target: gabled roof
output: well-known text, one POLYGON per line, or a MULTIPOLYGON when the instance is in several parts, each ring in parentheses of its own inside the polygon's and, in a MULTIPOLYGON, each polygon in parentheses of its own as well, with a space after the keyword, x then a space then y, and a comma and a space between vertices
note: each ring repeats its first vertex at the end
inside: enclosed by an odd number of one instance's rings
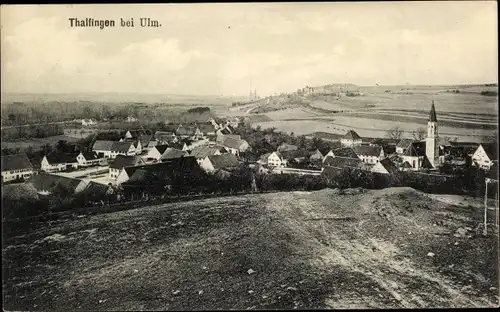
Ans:
POLYGON ((327 156, 323 162, 323 166, 329 166, 338 168, 351 167, 359 168, 362 166, 363 162, 358 158, 341 157, 337 157, 327 156))
POLYGON ((136 166, 140 164, 144 164, 144 163, 140 157, 134 156, 117 155, 116 157, 110 165, 109 167, 115 169, 120 169, 126 167, 136 166))
POLYGON ((195 135, 197 129, 199 129, 196 126, 192 125, 186 125, 178 128, 176 132, 177 135, 186 135, 191 136, 195 135))
POLYGON ((411 164, 407 161, 405 161, 402 165, 403 168, 412 168, 411 164))
POLYGON ((162 145, 156 145, 154 148, 161 154, 159 155, 163 155, 163 154, 167 149, 171 145, 167 145, 166 144, 162 145))
POLYGON ((237 149, 239 149, 242 145, 246 143, 249 144, 244 140, 236 140, 228 137, 224 139, 222 145, 226 147, 237 149))
POLYGON ((382 151, 382 147, 380 146, 372 146, 362 145, 360 146, 355 146, 353 149, 354 152, 359 156, 372 156, 379 157, 382 151))
POLYGON ((111 186, 98 183, 91 181, 89 183, 84 190, 85 194, 92 195, 98 197, 108 194, 112 188, 111 186))
POLYGON ((358 156, 352 148, 347 147, 345 148, 338 148, 332 151, 334 155, 334 156, 352 158, 357 158, 358 156))
POLYGON ((361 140, 361 138, 355 131, 351 130, 350 130, 340 139, 357 140, 361 140))
POLYGON ((166 131, 156 131, 154 135, 154 138, 158 140, 161 139, 171 139, 175 137, 175 133, 174 132, 166 131))
POLYGON ((231 131, 226 127, 220 130, 222 134, 226 135, 227 134, 231 134, 231 131))
POLYGON ((116 141, 100 140, 96 140, 94 143, 92 150, 98 150, 111 151, 113 146, 116 141))
POLYGON ((390 159, 386 158, 378 162, 390 173, 388 174, 393 174, 398 172, 398 168, 395 165, 390 159))
POLYGON ((132 141, 126 141, 122 142, 114 142, 114 143, 111 148, 111 151, 113 151, 125 153, 129 150, 132 144, 134 144, 134 142, 132 141))
POLYGON ((96 153, 92 152, 81 152, 81 153, 85 159, 85 160, 89 160, 102 159, 103 157, 97 155, 96 153))
POLYGON ((406 149, 410 147, 410 146, 413 141, 414 140, 408 139, 403 139, 399 141, 396 147, 402 148, 406 149))
POLYGON ((237 140, 241 140, 241 136, 236 134, 224 134, 224 136, 223 134, 224 138, 231 138, 237 140))
POLYGON ((211 132, 215 132, 216 130, 213 124, 211 123, 200 123, 199 125, 198 123, 198 128, 201 132, 205 134, 211 132))
POLYGON ((4 171, 8 171, 24 169, 33 169, 33 166, 28 158, 25 154, 18 154, 16 155, 9 155, 1 156, 1 170, 4 171))
POLYGON ((314 151, 310 151, 303 149, 300 149, 296 150, 281 151, 282 158, 289 160, 297 158, 304 158, 309 157, 315 153, 314 151))
POLYGON ((133 180, 129 180, 124 184, 135 184, 143 182, 148 182, 144 185, 148 185, 160 182, 162 183, 170 181, 175 178, 189 177, 194 178, 200 175, 202 171, 194 157, 188 156, 185 157, 168 159, 158 163, 124 168, 130 179, 138 170, 142 170, 136 174, 133 180))
POLYGON ((264 163, 267 163, 268 157, 272 154, 270 153, 266 153, 260 156, 260 161, 264 163))
POLYGON ((434 101, 432 101, 432 104, 429 117, 429 121, 432 122, 437 122, 437 119, 435 110, 434 101))
POLYGON ((162 155, 160 159, 162 160, 166 160, 174 158, 178 158, 182 157, 187 156, 187 153, 188 152, 177 149, 168 147, 162 155))
POLYGON ((179 124, 166 124, 162 127, 165 129, 165 132, 171 132, 175 133, 177 130, 181 125, 179 124))
POLYGON ((204 158, 208 156, 215 155, 218 151, 219 153, 220 149, 216 147, 212 147, 205 145, 200 145, 202 146, 197 146, 192 149, 190 153, 190 155, 196 157, 197 159, 202 158, 204 158))
POLYGON ((172 142, 168 143, 168 145, 169 147, 182 150, 186 144, 185 142, 172 142))
POLYGON ((425 156, 426 154, 426 142, 424 141, 420 141, 422 142, 412 142, 411 144, 405 153, 405 156, 412 156, 416 157, 425 156))
POLYGON ((219 155, 214 155, 208 156, 208 158, 215 169, 230 168, 238 167, 239 163, 235 155, 231 154, 223 154, 219 155))
POLYGON ((70 192, 74 192, 76 188, 82 181, 82 180, 51 174, 45 173, 41 173, 32 176, 29 180, 30 184, 31 182, 37 190, 48 190, 53 192, 58 184, 68 191, 70 192))
POLYGON ((138 139, 141 143, 141 146, 144 147, 148 146, 149 143, 153 137, 151 134, 141 134, 143 135, 139 135, 138 139))
POLYGON ((53 153, 46 155, 47 161, 51 164, 57 164, 72 163, 76 163, 77 161, 77 156, 80 154, 78 153, 63 154, 57 153, 53 153))
POLYGON ((496 144, 488 143, 481 143, 480 146, 482 146, 485 152, 490 160, 497 160, 497 156, 498 148, 496 144))

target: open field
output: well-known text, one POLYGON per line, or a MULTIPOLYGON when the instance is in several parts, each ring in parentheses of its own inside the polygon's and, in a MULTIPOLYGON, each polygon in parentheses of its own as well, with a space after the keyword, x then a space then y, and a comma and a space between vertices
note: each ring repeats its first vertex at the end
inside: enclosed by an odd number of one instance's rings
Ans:
POLYGON ((27 140, 23 141, 9 142, 1 141, 1 147, 4 148, 14 149, 19 148, 23 150, 31 146, 34 150, 39 150, 44 144, 49 144, 54 146, 60 140, 65 140, 69 142, 77 142, 81 138, 71 136, 62 135, 54 136, 44 138, 27 140))
POLYGON ((489 307, 498 306, 498 261, 497 238, 478 236, 472 231, 458 237, 453 235, 458 228, 473 227, 481 220, 482 210, 470 205, 464 206, 449 204, 408 188, 394 188, 353 195, 337 195, 333 190, 264 194, 198 200, 106 214, 49 224, 38 224, 15 237, 5 237, 3 246, 4 306, 6 310, 134 310, 253 309, 364 308, 489 307))

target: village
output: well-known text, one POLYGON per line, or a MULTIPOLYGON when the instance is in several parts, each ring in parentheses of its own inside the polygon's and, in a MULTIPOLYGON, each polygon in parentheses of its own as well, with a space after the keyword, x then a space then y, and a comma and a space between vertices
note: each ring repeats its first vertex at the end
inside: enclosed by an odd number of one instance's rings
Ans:
MULTIPOLYGON (((217 123, 214 118, 190 124, 165 124, 166 130, 153 133, 147 129, 124 131, 122 137, 117 141, 99 139, 98 135, 94 136, 88 150, 67 154, 52 152, 35 161, 22 154, 2 156, 2 183, 22 182, 33 186, 40 196, 57 195, 63 187, 65 195, 98 191, 99 194, 117 193, 117 189, 128 182, 147 183, 150 176, 161 176, 165 183, 174 174, 190 175, 201 170, 207 174, 223 179, 238 168, 245 167, 258 174, 284 174, 322 176, 348 168, 390 176, 400 172, 410 172, 435 176, 451 174, 454 167, 465 166, 468 160, 472 166, 494 173, 498 165, 495 145, 480 142, 475 146, 469 143, 451 142, 439 138, 438 115, 433 101, 430 110, 425 139, 421 140, 378 138, 365 139, 351 129, 330 149, 304 149, 292 144, 282 143, 276 150, 258 155, 256 160, 249 160, 247 155, 253 149, 237 129, 243 124, 239 117, 228 118, 225 122, 217 123)), ((92 125, 95 121, 83 119, 82 125, 92 125)))

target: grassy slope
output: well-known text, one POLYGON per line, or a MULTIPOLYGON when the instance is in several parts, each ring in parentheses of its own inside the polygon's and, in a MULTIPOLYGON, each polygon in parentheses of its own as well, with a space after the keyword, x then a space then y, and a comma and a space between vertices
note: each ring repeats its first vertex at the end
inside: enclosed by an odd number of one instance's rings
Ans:
POLYGON ((496 303, 495 293, 497 258, 496 240, 492 237, 455 238, 451 235, 458 226, 467 226, 480 219, 481 210, 459 209, 406 188, 395 188, 355 195, 335 195, 332 190, 241 196, 180 203, 90 217, 41 227, 4 242, 4 273, 5 309, 48 309, 125 310, 286 308, 407 307, 427 307, 492 306, 496 303), (321 217, 338 217, 333 220, 307 220, 321 217), (436 253, 434 257, 427 257, 428 252, 436 253), (248 269, 256 270, 254 274, 247 274, 248 269), (443 221, 442 225, 432 225, 437 221, 443 221))

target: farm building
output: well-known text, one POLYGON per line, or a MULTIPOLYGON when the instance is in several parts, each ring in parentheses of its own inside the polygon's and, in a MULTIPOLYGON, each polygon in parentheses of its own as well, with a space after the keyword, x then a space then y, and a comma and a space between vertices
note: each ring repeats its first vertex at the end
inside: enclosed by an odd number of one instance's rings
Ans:
POLYGON ((106 159, 102 156, 100 156, 93 152, 80 152, 76 158, 77 162, 80 167, 94 166, 101 165, 105 165, 106 163, 106 159))
POLYGON ((227 154, 217 155, 212 155, 205 157, 201 163, 200 162, 200 167, 207 172, 213 172, 217 170, 230 170, 234 169, 240 165, 235 155, 228 153, 227 154))
POLYGON ((211 147, 207 145, 201 145, 203 146, 198 146, 194 148, 190 151, 190 156, 192 156, 196 158, 198 162, 198 164, 201 164, 207 156, 220 155, 221 155, 221 153, 220 148, 216 147, 211 147))
POLYGON ((116 141, 112 141, 96 140, 93 146, 92 150, 98 154, 104 156, 102 157, 114 159, 118 155, 125 155, 127 156, 136 155, 136 150, 133 142, 129 141, 118 142, 116 141))
POLYGON ((359 157, 362 162, 369 164, 374 164, 378 162, 384 158, 385 156, 383 149, 381 146, 371 146, 364 145, 360 146, 356 146, 352 149, 358 157, 359 157))
POLYGON ((426 153, 426 141, 422 142, 412 142, 410 146, 406 152, 402 157, 403 159, 403 163, 407 162, 410 166, 412 171, 417 171, 423 168, 432 168, 432 165, 427 158, 426 153))
POLYGON ((197 126, 199 130, 201 136, 215 136, 216 134, 217 129, 216 128, 212 123, 197 123, 197 126))
POLYGON ((241 136, 240 135, 232 134, 218 134, 216 137, 216 141, 217 143, 221 143, 227 138, 231 138, 235 140, 241 140, 241 136))
POLYGON ((342 147, 344 148, 339 148, 332 150, 330 150, 323 158, 323 162, 328 156, 337 157, 342 157, 353 158, 357 158, 358 156, 351 147, 342 147))
POLYGON ((324 161, 323 164, 323 168, 330 167, 338 168, 340 169, 348 167, 354 168, 358 168, 358 169, 363 167, 363 162, 358 158, 345 157, 337 156, 335 157, 331 156, 327 156, 324 161))
POLYGON ((169 147, 168 147, 163 154, 160 159, 160 161, 169 160, 169 159, 178 158, 186 156, 188 156, 188 153, 185 151, 169 147))
POLYGON ((19 154, 17 155, 9 155, 1 156, 2 182, 6 182, 11 181, 28 179, 33 173, 33 166, 28 158, 25 154, 19 154))
POLYGON ((360 146, 362 143, 362 139, 355 131, 351 130, 349 130, 341 139, 340 141, 342 146, 345 147, 349 147, 360 146))
POLYGON ((75 194, 81 192, 86 188, 87 184, 84 180, 77 179, 46 173, 39 173, 41 174, 34 175, 29 179, 28 183, 33 185, 36 189, 38 194, 43 195, 48 195, 55 194, 53 195, 75 194))
POLYGON ((157 142, 157 144, 164 145, 162 144, 167 144, 171 142, 176 142, 177 140, 175 133, 176 132, 162 131, 156 131, 154 135, 154 140, 158 141, 157 142))
POLYGON ((247 151, 250 147, 246 140, 237 140, 230 138, 225 138, 222 144, 227 150, 230 153, 235 155, 239 155, 240 151, 242 153, 247 151))
POLYGON ((492 166, 494 161, 498 160, 497 155, 497 144, 491 144, 481 143, 475 151, 472 156, 472 165, 476 166, 483 169, 489 170, 492 166))
POLYGON ((115 159, 110 163, 109 168, 109 179, 113 180, 117 179, 118 176, 121 171, 124 167, 129 167, 141 165, 144 165, 145 163, 142 159, 142 158, 137 156, 133 156, 117 155, 115 159))
POLYGON ((286 159, 284 159, 280 152, 273 152, 271 153, 267 153, 261 156, 258 162, 261 166, 265 166, 270 168, 277 167, 285 167, 287 163, 286 159))
POLYGON ((398 169, 394 163, 389 159, 385 158, 376 163, 371 169, 372 172, 375 172, 385 174, 393 174, 393 175, 398 173, 398 169))
POLYGON ((78 169, 79 163, 77 159, 80 153, 63 154, 57 153, 50 153, 52 154, 45 155, 42 160, 40 167, 41 171, 48 172, 56 172, 63 171, 69 168, 78 169))

